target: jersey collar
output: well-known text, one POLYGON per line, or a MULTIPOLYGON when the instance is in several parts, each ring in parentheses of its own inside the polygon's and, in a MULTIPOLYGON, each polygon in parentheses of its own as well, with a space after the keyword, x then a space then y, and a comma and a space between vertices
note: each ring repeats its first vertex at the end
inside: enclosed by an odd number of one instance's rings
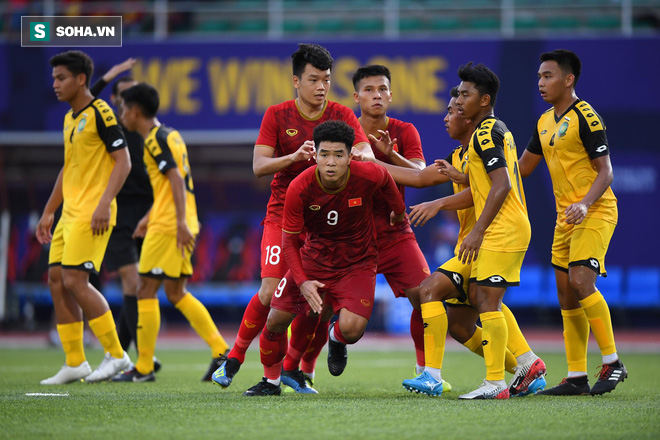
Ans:
POLYGON ((86 106, 82 108, 79 112, 75 113, 72 112, 72 118, 75 119, 84 111, 94 103, 98 98, 93 98, 86 106))
POLYGON ((573 110, 576 105, 580 102, 583 101, 579 98, 571 104, 561 115, 557 117, 553 106, 553 115, 555 122, 556 123, 560 122, 563 118, 569 111, 573 110))
POLYGON ((305 115, 301 110, 298 103, 298 99, 294 99, 295 106, 299 113, 302 118, 309 121, 315 121, 321 118, 327 108, 329 101, 326 99, 324 103, 323 108, 319 115, 313 118, 311 118, 305 115))

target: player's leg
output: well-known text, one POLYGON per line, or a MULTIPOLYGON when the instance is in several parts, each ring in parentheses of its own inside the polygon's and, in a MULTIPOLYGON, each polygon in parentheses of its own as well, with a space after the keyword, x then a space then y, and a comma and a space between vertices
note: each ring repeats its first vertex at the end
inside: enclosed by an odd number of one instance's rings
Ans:
POLYGON ((139 285, 139 277, 137 259, 135 262, 118 267, 118 271, 121 282, 123 297, 123 301, 118 320, 119 322, 118 335, 123 348, 127 351, 132 341, 135 342, 137 350, 137 322, 138 318, 137 303, 137 292, 139 285))
POLYGON ((330 321, 334 315, 334 311, 329 303, 325 303, 322 312, 320 316, 320 320, 316 329, 314 338, 308 347, 301 360, 300 368, 304 375, 309 385, 313 387, 313 383, 315 375, 315 368, 317 360, 323 348, 328 341, 330 321))
MULTIPOLYGON (((285 385, 289 385, 287 378, 290 376, 303 376, 300 368, 301 360, 310 347, 315 346, 314 341, 316 338, 316 330, 320 323, 320 315, 310 311, 311 312, 298 314, 293 321, 291 325, 291 335, 286 354, 283 363, 283 380, 285 385)), ((293 390, 298 390, 297 382, 293 380, 292 385, 293 390)), ((325 338, 322 342, 321 348, 327 339, 327 335, 320 334, 320 338, 325 338)))

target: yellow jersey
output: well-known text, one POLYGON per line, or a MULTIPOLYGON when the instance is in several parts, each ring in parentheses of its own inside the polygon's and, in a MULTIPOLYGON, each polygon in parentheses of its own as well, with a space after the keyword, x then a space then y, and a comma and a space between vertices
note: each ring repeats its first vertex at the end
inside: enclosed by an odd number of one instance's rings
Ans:
POLYGON ((176 211, 171 185, 169 180, 165 174, 170 169, 177 168, 185 183, 185 209, 187 226, 193 235, 199 233, 199 227, 193 183, 186 146, 179 132, 169 127, 161 125, 152 128, 145 140, 144 161, 153 191, 154 200, 148 221, 148 231, 158 232, 164 234, 176 235, 177 230, 176 211))
MULTIPOLYGON (((63 207, 61 221, 65 223, 82 222, 90 222, 101 198, 107 187, 115 162, 110 153, 128 146, 125 137, 111 108, 102 99, 95 99, 76 114, 72 109, 65 115, 63 132, 65 156, 62 181, 63 207)), ((116 200, 112 199, 110 225, 115 225, 117 210, 116 200)))
MULTIPOLYGON (((609 150, 604 123, 601 118, 586 101, 577 100, 559 117, 555 116, 554 108, 549 109, 540 117, 527 149, 531 153, 544 156, 551 176, 556 203, 556 208, 559 219, 565 220, 565 211, 567 207, 582 200, 588 192, 597 176, 597 172, 591 161, 599 157, 609 155, 609 150)), ((615 224, 618 218, 617 199, 609 186, 604 193, 589 209, 586 216, 602 219, 615 224)))
POLYGON ((506 167, 512 187, 499 211, 485 232, 481 248, 497 252, 517 252, 526 251, 531 237, 531 229, 527 213, 524 191, 519 173, 516 146, 512 135, 504 123, 495 117, 491 116, 481 121, 477 126, 472 136, 468 151, 468 172, 475 211, 475 218, 479 218, 483 210, 492 185, 491 179, 487 173, 502 167, 506 167))
MULTIPOLYGON (((465 237, 473 228, 476 221, 474 205, 472 207, 465 209, 457 210, 457 214, 459 223, 459 231, 457 243, 455 249, 455 254, 457 255, 461 244, 465 237)), ((445 160, 451 164, 459 171, 465 174, 468 174, 468 157, 467 150, 463 153, 463 146, 458 146, 445 160)), ((457 194, 470 187, 469 186, 452 182, 454 194, 457 194)))

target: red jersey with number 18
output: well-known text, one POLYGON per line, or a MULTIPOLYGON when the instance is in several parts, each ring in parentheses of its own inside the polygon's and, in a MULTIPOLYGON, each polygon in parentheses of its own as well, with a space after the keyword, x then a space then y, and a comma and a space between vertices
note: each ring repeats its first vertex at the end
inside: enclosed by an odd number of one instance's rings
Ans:
POLYGON ((306 170, 290 183, 286 196, 282 228, 283 233, 296 234, 306 229, 307 239, 301 250, 303 269, 335 271, 365 264, 376 264, 376 232, 373 213, 373 195, 381 189, 391 212, 400 213, 406 210, 395 183, 384 167, 373 163, 352 161, 345 184, 339 188, 331 190, 323 187, 316 166, 306 170))
MULTIPOLYGON (((355 130, 355 140, 354 145, 364 142, 369 142, 354 113, 351 109, 335 102, 327 101, 321 114, 313 119, 309 119, 301 113, 296 100, 290 100, 268 108, 263 118, 258 137, 255 146, 265 146, 275 149, 275 157, 281 157, 296 152, 306 140, 313 140, 313 129, 321 123, 330 120, 340 120, 345 122, 355 130)), ((296 162, 275 174, 271 186, 271 196, 267 206, 267 212, 265 221, 281 224, 285 196, 289 185, 293 179, 306 169, 315 164, 315 160, 296 162)))

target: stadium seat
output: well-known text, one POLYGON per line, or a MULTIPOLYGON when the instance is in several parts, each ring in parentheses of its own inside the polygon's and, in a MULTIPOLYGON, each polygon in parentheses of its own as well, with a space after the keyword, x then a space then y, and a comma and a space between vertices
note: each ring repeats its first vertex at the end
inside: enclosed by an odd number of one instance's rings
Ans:
POLYGON ((306 31, 307 27, 307 23, 303 20, 285 20, 283 24, 283 29, 285 33, 298 33, 306 31))
POLYGON ((267 32, 268 24, 266 19, 247 19, 239 22, 235 25, 234 30, 236 31, 250 33, 263 33, 267 32))
POLYGON ((383 20, 375 18, 373 19, 360 19, 353 22, 352 30, 358 32, 371 33, 382 32, 384 28, 383 20))
POLYGON ((458 29, 460 26, 460 20, 456 17, 435 17, 430 20, 430 29, 436 31, 450 31, 458 29))
POLYGON ((643 308, 657 307, 660 306, 660 269, 656 267, 642 268, 636 267, 629 270, 626 278, 627 284, 625 300, 626 307, 643 308))
POLYGON ((540 23, 537 17, 533 15, 524 16, 516 17, 514 21, 514 26, 516 30, 534 30, 540 28, 540 23))
POLYGON ((206 33, 216 33, 229 30, 230 26, 230 22, 227 20, 213 20, 211 21, 205 21, 198 24, 195 29, 196 31, 206 33))
POLYGON ((595 29, 604 30, 608 29, 615 30, 619 29, 621 26, 620 18, 613 16, 592 16, 587 19, 587 27, 595 29))
POLYGON ((547 22, 547 27, 551 29, 576 29, 580 26, 580 22, 577 18, 568 16, 557 16, 553 17, 550 17, 547 22))
POLYGON ((424 24, 422 20, 416 17, 407 17, 399 19, 399 30, 403 32, 418 32, 424 29, 424 24))
POLYGON ((500 27, 500 22, 499 18, 495 17, 487 16, 482 17, 476 17, 469 19, 468 23, 470 30, 479 31, 487 31, 498 30, 500 27))
POLYGON ((329 19, 322 19, 318 21, 314 30, 321 32, 334 32, 343 31, 345 28, 345 23, 343 19, 337 18, 331 18, 329 19))

